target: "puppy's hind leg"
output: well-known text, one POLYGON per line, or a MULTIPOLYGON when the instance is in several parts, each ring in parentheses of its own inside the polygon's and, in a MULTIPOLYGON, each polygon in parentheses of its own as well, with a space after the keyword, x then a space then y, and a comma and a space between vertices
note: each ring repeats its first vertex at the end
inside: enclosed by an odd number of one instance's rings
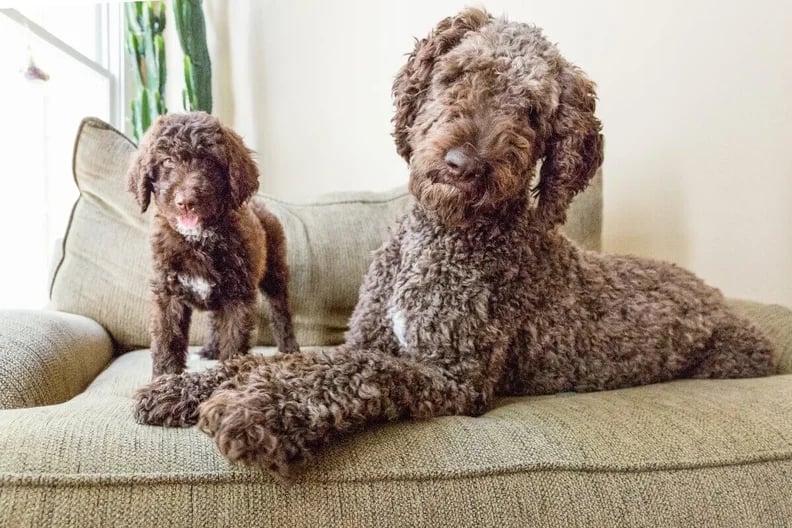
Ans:
POLYGON ((206 359, 214 360, 218 359, 220 347, 219 344, 219 338, 218 323, 216 319, 215 312, 211 312, 209 315, 209 336, 208 340, 200 350, 199 355, 206 359))
POLYGON ((729 315, 715 328, 707 346, 706 357, 694 367, 690 374, 692 378, 739 378, 758 377, 773 374, 776 370, 776 358, 773 347, 769 340, 760 333, 757 328, 745 320, 735 316, 729 315))
POLYGON ((258 317, 257 310, 257 301, 254 296, 254 299, 233 301, 228 303, 220 309, 212 313, 212 330, 215 336, 211 338, 207 346, 211 346, 216 339, 217 347, 217 359, 223 361, 238 356, 247 354, 250 348, 258 317))
POLYGON ((283 353, 299 352, 299 346, 294 335, 288 292, 289 272, 286 260, 286 247, 285 234, 279 220, 271 213, 264 209, 260 209, 256 212, 266 231, 267 249, 267 260, 265 274, 259 286, 262 292, 267 299, 270 307, 270 325, 279 351, 283 353))

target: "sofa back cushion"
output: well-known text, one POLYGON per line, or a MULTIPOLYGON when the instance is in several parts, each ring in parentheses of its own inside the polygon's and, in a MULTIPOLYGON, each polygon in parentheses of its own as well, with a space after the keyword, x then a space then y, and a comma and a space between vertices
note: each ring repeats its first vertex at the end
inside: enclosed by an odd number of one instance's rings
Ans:
MULTIPOLYGON (((120 350, 148 347, 150 342, 148 331, 151 263, 148 236, 152 210, 141 215, 132 196, 126 190, 125 175, 136 145, 121 133, 99 119, 87 118, 81 123, 74 149, 73 172, 80 195, 74 207, 63 244, 63 253, 53 276, 50 293, 52 308, 91 317, 106 328, 120 350)), ((381 244, 391 223, 407 207, 409 196, 401 189, 381 193, 335 193, 307 204, 291 204, 262 195, 270 209, 283 223, 287 240, 287 257, 291 272, 290 287, 296 337, 301 345, 330 345, 342 343, 349 316, 356 303, 359 286, 370 262, 371 252, 381 244)), ((601 181, 598 177, 594 184, 576 200, 565 228, 569 236, 588 248, 599 249, 601 217, 601 181)), ((190 335, 190 344, 202 344, 206 337, 206 314, 198 312, 194 315, 190 335)), ((256 344, 274 345, 263 303, 256 344)))

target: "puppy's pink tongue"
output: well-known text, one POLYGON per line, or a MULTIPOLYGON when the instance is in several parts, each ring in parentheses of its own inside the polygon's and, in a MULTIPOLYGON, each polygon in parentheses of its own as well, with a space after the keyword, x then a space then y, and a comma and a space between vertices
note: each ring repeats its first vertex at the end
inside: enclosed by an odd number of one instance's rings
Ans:
POLYGON ((181 226, 188 229, 191 229, 197 226, 199 219, 198 215, 194 214, 186 214, 178 216, 178 220, 181 226))

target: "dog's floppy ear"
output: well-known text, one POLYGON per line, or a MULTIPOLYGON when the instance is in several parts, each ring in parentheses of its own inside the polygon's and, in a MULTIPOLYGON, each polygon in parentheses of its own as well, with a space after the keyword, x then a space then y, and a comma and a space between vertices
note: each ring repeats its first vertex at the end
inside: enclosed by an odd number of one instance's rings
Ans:
POLYGON ((561 91, 558 106, 554 115, 551 135, 546 144, 545 157, 542 164, 537 190, 539 198, 539 211, 543 220, 552 225, 565 222, 566 211, 575 195, 585 188, 603 161, 603 143, 600 120, 594 115, 596 103, 595 86, 579 69, 571 65, 564 65, 559 77, 561 91))
POLYGON ((408 163, 412 152, 408 138, 410 129, 420 108, 431 81, 433 67, 438 58, 456 46, 468 32, 476 30, 489 22, 492 18, 487 12, 480 9, 468 8, 453 17, 443 19, 428 37, 416 42, 415 50, 409 55, 407 63, 400 69, 393 83, 392 92, 394 98, 395 114, 392 120, 394 124, 394 136, 398 152, 408 163))
POLYGON ((141 139, 137 151, 131 160, 127 175, 127 190, 133 193, 142 213, 148 209, 153 189, 152 185, 155 177, 156 164, 154 143, 162 127, 164 116, 160 116, 149 128, 141 139))
POLYGON ((234 208, 239 207, 259 189, 259 174, 257 165, 253 159, 251 150, 246 147, 242 138, 229 127, 223 126, 224 144, 224 155, 227 165, 229 188, 234 208))

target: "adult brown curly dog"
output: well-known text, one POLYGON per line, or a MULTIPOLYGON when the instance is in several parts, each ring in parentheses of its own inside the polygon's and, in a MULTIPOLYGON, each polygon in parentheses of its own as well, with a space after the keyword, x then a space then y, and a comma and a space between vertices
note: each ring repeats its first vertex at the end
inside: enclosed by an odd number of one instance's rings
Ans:
POLYGON ((720 292, 675 265, 638 258, 612 256, 581 250, 558 232, 573 196, 585 188, 604 158, 593 84, 532 26, 493 18, 482 10, 469 9, 442 21, 414 50, 394 83, 396 145, 410 167, 410 189, 416 201, 375 255, 363 284, 344 347, 295 355, 235 359, 207 372, 162 377, 137 393, 135 413, 140 422, 184 427, 197 422, 229 460, 257 463, 284 475, 333 438, 375 422, 453 414, 477 415, 488 410, 496 396, 599 390, 661 382, 682 377, 745 377, 773 373, 774 358, 770 343, 753 326, 728 309, 720 292), (540 181, 532 193, 531 182, 541 159, 540 181))

